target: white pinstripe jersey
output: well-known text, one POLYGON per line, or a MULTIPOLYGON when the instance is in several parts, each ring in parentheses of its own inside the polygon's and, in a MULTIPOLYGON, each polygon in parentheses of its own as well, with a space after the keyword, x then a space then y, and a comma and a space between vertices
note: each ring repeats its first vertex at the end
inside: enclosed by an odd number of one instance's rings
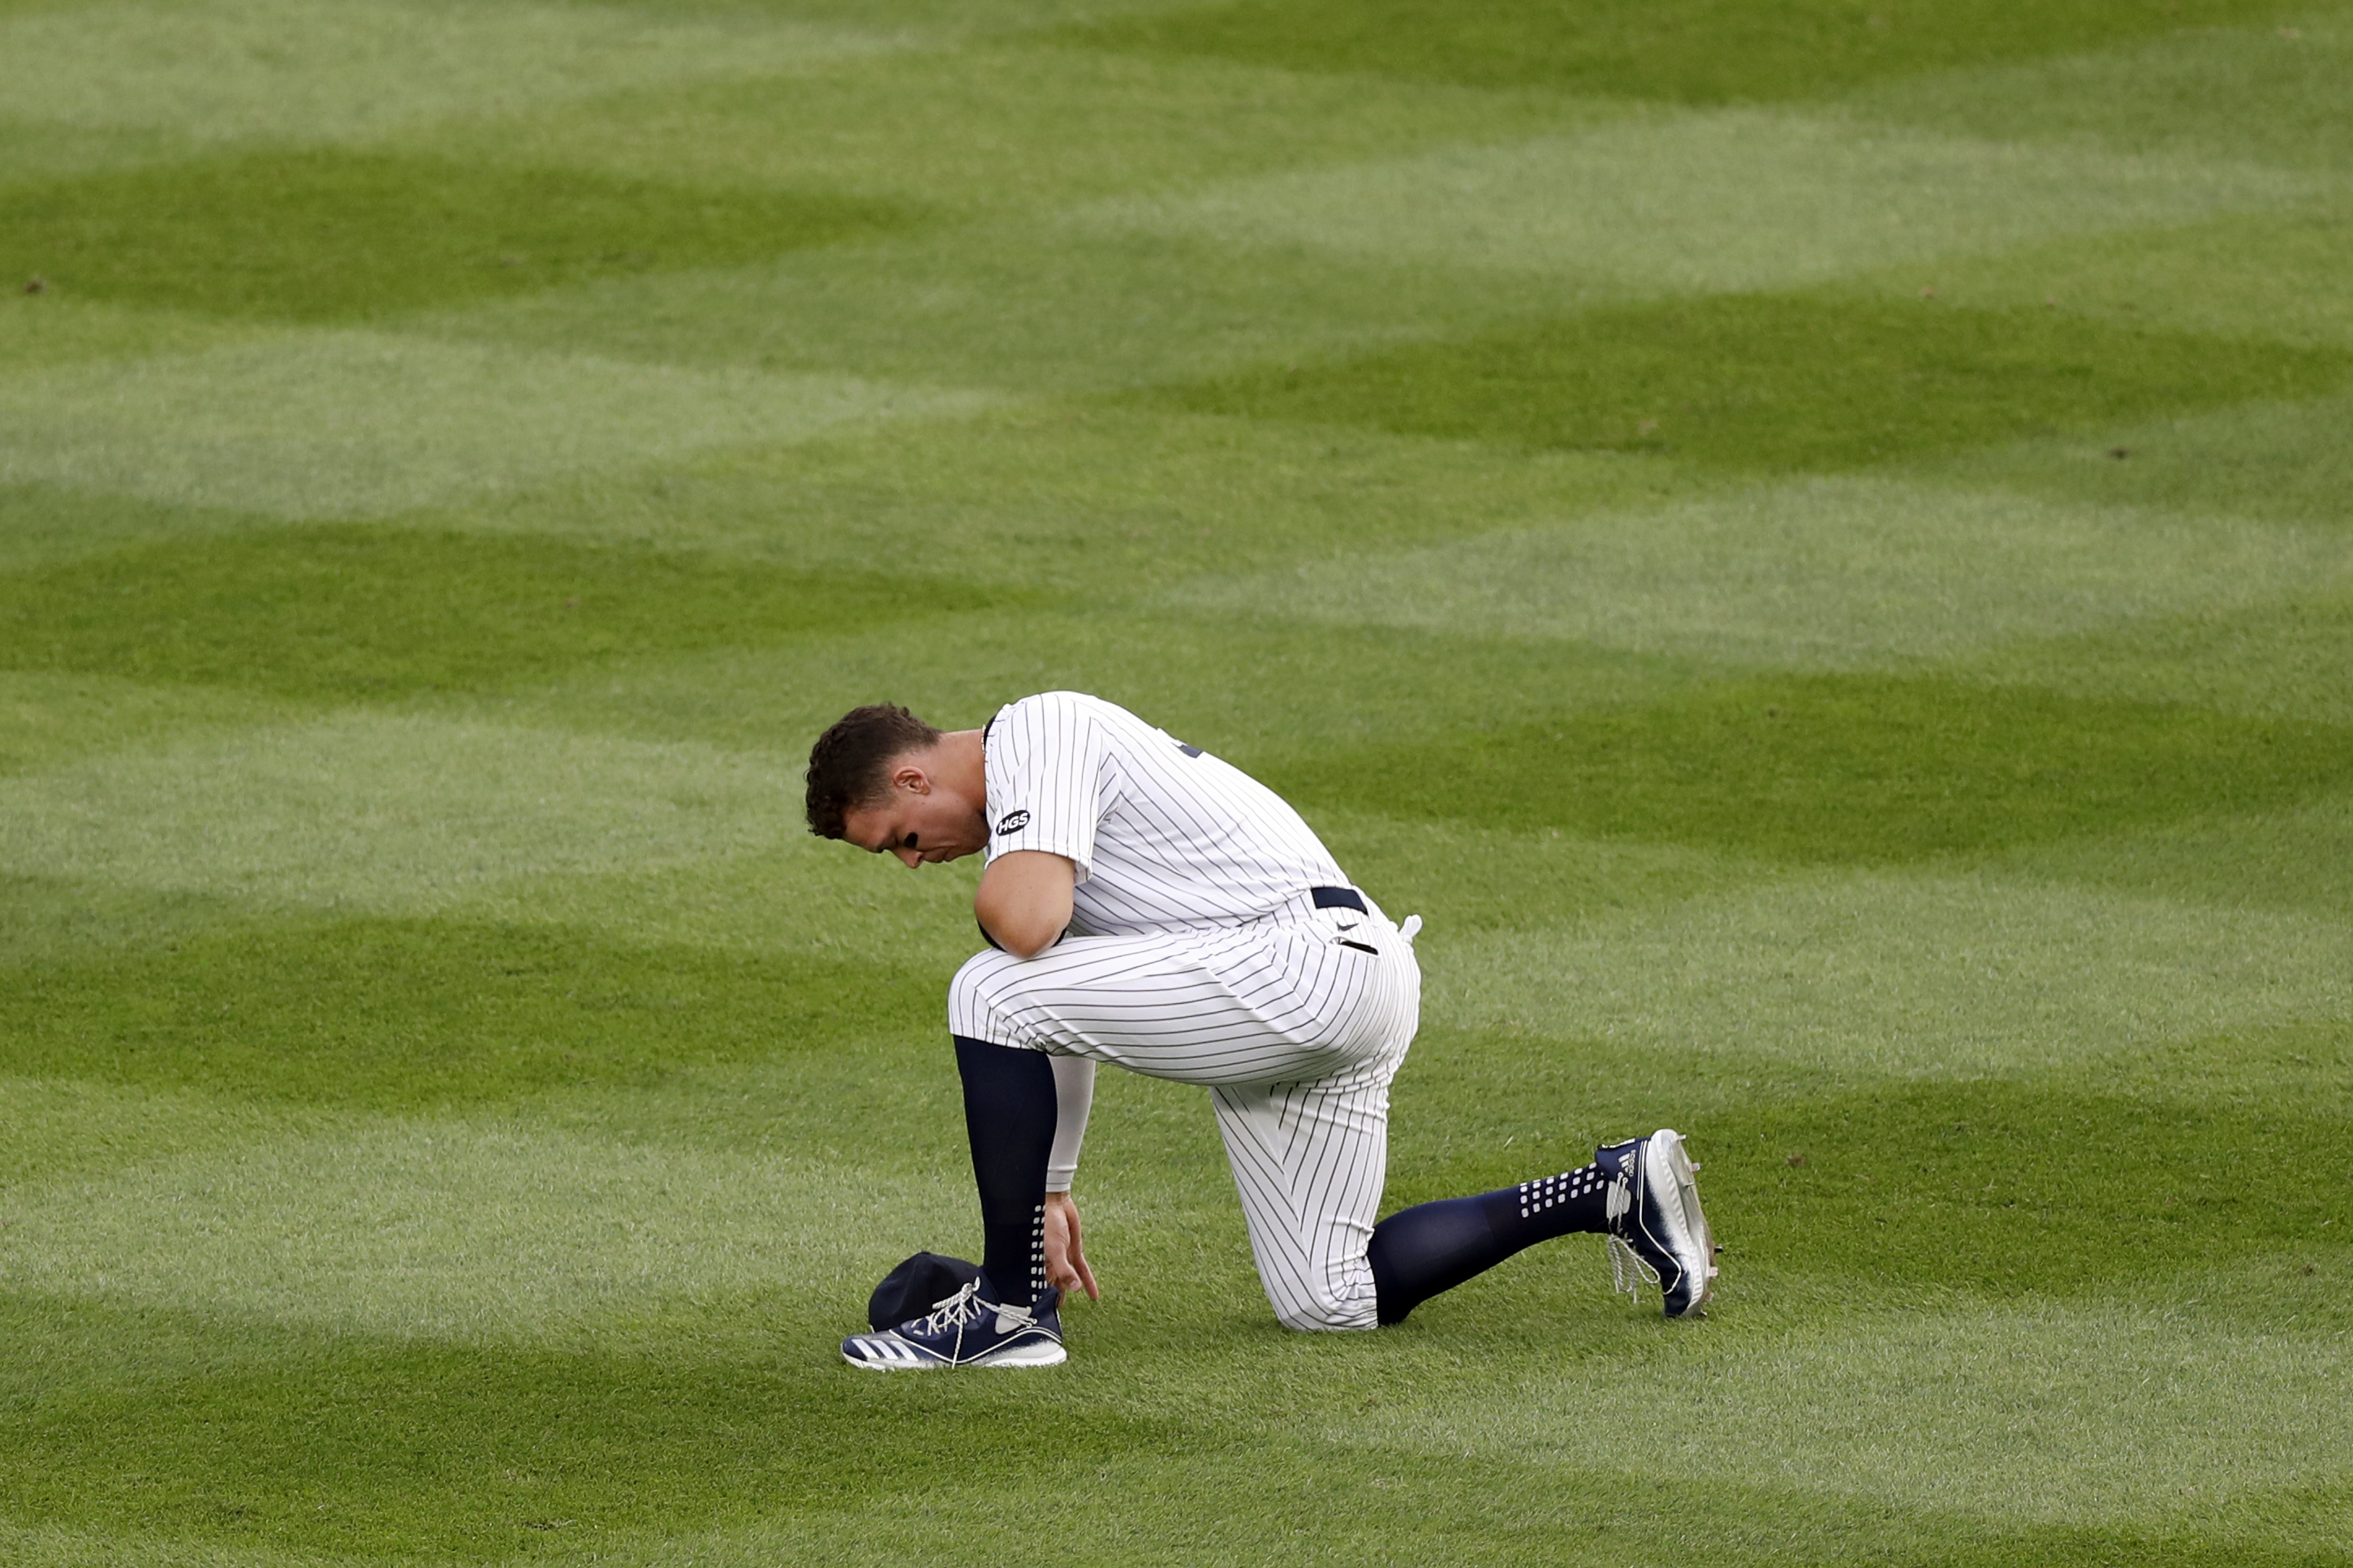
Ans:
POLYGON ((1008 703, 988 723, 983 746, 990 858, 1018 850, 1043 850, 1067 857, 1077 865, 1073 934, 1124 935, 1231 926, 1282 910, 1309 887, 1345 885, 1347 879, 1324 845, 1293 809, 1265 785, 1106 700, 1074 692, 1048 692, 1008 703))

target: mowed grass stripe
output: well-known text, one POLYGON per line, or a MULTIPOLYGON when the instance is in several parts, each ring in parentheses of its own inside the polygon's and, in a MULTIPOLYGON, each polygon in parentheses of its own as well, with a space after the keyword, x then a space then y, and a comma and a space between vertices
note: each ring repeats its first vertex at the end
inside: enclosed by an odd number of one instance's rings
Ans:
POLYGON ((2353 397, 2343 395, 2293 403, 2264 402, 1961 454, 1917 466, 1931 479, 2039 493, 2059 499, 2117 502, 2211 516, 2238 516, 2322 524, 2342 531, 2353 520, 2353 447, 2341 439, 2353 397))
POLYGON ((1071 205, 1052 219, 987 223, 840 250, 820 248, 765 267, 566 289, 430 318, 437 331, 672 362, 790 366, 966 384, 1064 390, 1114 388, 1317 360, 1371 345, 1453 337, 1574 310, 1698 293, 1782 289, 2084 233, 2180 224, 2222 212, 2291 208, 2321 188, 2311 176, 2178 159, 2159 161, 1886 131, 1850 121, 1744 111, 1641 116, 1568 135, 1466 146, 1071 205))
POLYGON ((746 14, 662 16, 657 8, 495 3, 456 9, 390 0, 206 0, 202 5, 131 3, 37 7, 0 19, 0 97, 12 119, 91 128, 132 127, 166 132, 183 148, 237 140, 331 142, 380 137, 451 115, 588 96, 639 82, 709 79, 793 70, 892 47, 893 33, 746 14))
POLYGON ((0 382, 0 483, 35 483, 310 520, 379 516, 575 475, 659 464, 721 446, 793 442, 851 422, 967 415, 987 402, 977 394, 820 375, 678 368, 357 331, 260 331, 247 342, 193 354, 60 366, 0 382))
POLYGON ((2063 505, 2001 490, 1896 480, 1804 479, 1391 552, 1369 550, 1239 578, 1205 576, 1164 592, 1154 601, 1173 608, 1408 628, 1455 637, 1577 640, 1646 652, 1678 652, 1740 665, 1828 669, 1936 665, 2037 638, 2085 636, 2157 616, 2224 616, 2353 586, 2353 546, 2340 533, 2123 507, 2063 505))
POLYGON ((791 76, 638 88, 475 120, 451 120, 406 140, 450 160, 521 168, 565 167, 604 175, 731 190, 855 189, 869 195, 983 222, 1148 189, 1176 189, 1275 171, 1392 156, 1460 141, 1513 141, 1621 118, 1624 106, 1543 92, 1493 92, 1406 82, 1303 75, 1218 60, 1110 54, 1030 37, 875 56, 791 76))
MULTIPOLYGON (((1094 1507, 1087 1484, 1182 1498, 1194 1514, 1179 1550, 1264 1558, 1266 1534, 1275 1528, 1366 1557, 1385 1551, 1442 1557, 1474 1542, 1492 1555, 1574 1550, 1602 1562, 1617 1539, 1669 1536, 1693 1550, 1731 1558, 1777 1550, 1769 1542, 1807 1539, 1811 1563, 1933 1562, 1944 1568, 2005 1568, 2023 1561, 2060 1568, 2104 1568, 2121 1552, 2193 1568, 2307 1568, 2333 1530, 2335 1497, 2315 1488, 2242 1495, 2195 1530, 2170 1521, 2144 1527, 2013 1524, 1970 1514, 1715 1481, 1629 1484, 1622 1474, 1494 1454, 1466 1473, 1459 1458, 1383 1447, 1349 1456, 1374 1479, 1362 1505, 1335 1519, 1325 1499, 1287 1482, 1303 1468, 1330 1476, 1337 1464, 1329 1447, 1275 1438, 1250 1449, 1250 1468, 1232 1476, 1196 1443, 1139 1444, 1126 1449, 1032 1461, 1032 1473, 1057 1488, 1017 1514, 1002 1501, 1011 1474, 987 1468, 959 1484, 925 1486, 918 1507, 894 1490, 849 1494, 823 1510, 782 1511, 683 1531, 596 1530, 591 1549, 620 1562, 755 1568, 785 1559, 877 1565, 969 1554, 1015 1555, 1043 1529, 1082 1552, 1173 1562, 1157 1541, 1139 1542, 1134 1520, 1094 1507)), ((128 1542, 156 1568, 215 1568, 223 1559, 212 1541, 94 1527, 0 1528, 0 1539, 31 1568, 78 1568, 93 1552, 128 1542)), ((320 1549, 237 1546, 234 1562, 255 1568, 310 1568, 354 1561, 320 1549)), ((513 1530, 522 1549, 544 1553, 557 1519, 534 1517, 513 1530)))
POLYGON ((939 998, 925 972, 838 955, 746 953, 642 942, 624 943, 594 931, 427 920, 346 920, 316 926, 269 925, 191 936, 161 950, 114 953, 82 963, 16 970, 0 1004, 0 1072, 29 1078, 84 1078, 337 1107, 386 1110, 497 1103, 555 1088, 654 1086, 679 1070, 851 1048, 866 1039, 928 1037, 939 1028, 939 998))
MULTIPOLYGON (((2301 1331, 2193 1309, 2194 1329, 2171 1303, 1925 1311, 1812 1330, 1739 1357, 1696 1357, 1635 1381, 1592 1364, 1548 1368, 1505 1399, 1466 1398, 1455 1412, 1380 1413, 1371 1424, 1427 1452, 1546 1454, 1571 1464, 1591 1464, 1594 1423, 1631 1432, 1609 1460, 1632 1478, 1667 1469, 1742 1486, 1781 1486, 1964 1513, 2015 1525, 2031 1521, 2203 1532, 2235 1503, 2260 1519, 2267 1494, 2305 1489, 2328 1499, 2341 1487, 2346 1451, 2334 1415, 2348 1364, 2338 1330, 2301 1331), (2253 1421, 2251 1439, 2218 1453, 2215 1426, 2253 1421)), ((2274 1263, 2261 1298, 2323 1310, 2321 1287, 2274 1263)))
POLYGON ((502 883, 583 873, 658 869, 797 846, 806 837, 790 754, 641 742, 419 714, 348 711, 142 752, 91 758, 61 771, 0 782, 8 870, 235 898, 412 913, 438 910, 497 891, 502 883))
POLYGON ((2287 716, 2340 726, 2353 721, 2353 697, 2333 677, 2353 656, 2353 595, 2318 593, 2268 607, 2227 615, 2164 617, 2112 630, 2105 635, 2067 637, 2015 647, 1985 661, 1984 673, 1993 679, 2026 680, 2062 691, 2198 705, 2252 716, 2287 716))
POLYGON ((1704 684, 1662 702, 1589 710, 1535 723, 1480 728, 1293 757, 1266 767, 1269 779, 1303 802, 1473 821, 1487 826, 1575 832, 1714 847, 1792 863, 1887 864, 1966 856, 2145 823, 2290 805, 2353 787, 2353 731, 2315 724, 2235 718, 2192 709, 2071 698, 2034 689, 1860 674, 1764 678, 1704 684))
POLYGON ((2153 324, 2244 342, 2276 342, 2295 347, 2343 348, 2353 343, 2353 282, 2337 260, 2353 243, 2353 204, 2336 200, 2271 214, 2242 214, 2190 224, 2059 237, 1996 254, 1944 256, 1926 268, 1907 265, 1846 283, 1902 298, 1916 298, 1924 286, 1950 304, 1981 309, 2041 305, 2139 328, 2153 324))
POLYGON ((749 1350, 786 1299, 851 1304, 898 1258, 856 1216, 880 1203, 941 1234, 961 1226, 966 1196, 951 1163, 926 1172, 786 1152, 720 1152, 539 1130, 412 1121, 261 1139, 47 1188, 26 1187, 10 1194, 9 1282, 15 1291, 400 1336, 521 1343, 627 1334, 632 1315, 697 1320, 749 1350))
POLYGON ((1997 251, 2053 236, 2185 222, 2222 212, 2281 210, 2336 190, 2325 176, 2192 156, 2127 157, 2079 142, 2042 145, 1941 135, 1829 113, 1738 109, 1642 114, 1565 134, 1230 181, 1194 192, 1130 197, 1080 210, 1088 223, 1271 249, 1306 247, 1344 256, 1516 277, 1557 299, 1566 286, 1620 299, 1810 285, 1865 268, 1997 251))
POLYGON ((2353 79, 2353 14, 2338 0, 2276 9, 2277 26, 2190 29, 2037 61, 1983 66, 1870 84, 1843 100, 1852 110, 1878 121, 1964 134, 2056 142, 2090 141, 2116 151, 2242 159, 2278 167, 2339 174, 2353 153, 2353 128, 2340 110, 2348 79, 2353 79))
POLYGON ((1431 0, 1240 0, 1093 24, 1072 34, 1103 47, 1223 57, 1302 70, 1374 74, 1493 87, 1544 84, 1581 91, 1708 103, 1805 99, 1881 79, 1978 64, 2109 48, 2153 34, 2271 20, 2301 8, 2257 0, 2197 0, 2169 8, 2126 0, 2058 0, 2023 13, 1997 0, 1899 0, 1865 6, 1842 0, 1806 0, 1764 9, 1737 0, 1706 0, 1664 8, 1628 0, 1603 0, 1568 14, 1540 0, 1508 0, 1469 7, 1431 0))
POLYGON ((264 320, 345 322, 632 274, 746 264, 812 246, 872 238, 921 220, 910 208, 828 191, 744 194, 546 168, 507 169, 369 150, 259 152, 14 190, 7 197, 10 219, 0 243, 0 275, 38 276, 63 296, 264 320))
POLYGON ((1526 447, 1657 452, 1720 469, 1766 473, 1835 471, 2254 400, 2284 401, 2337 392, 2353 381, 2353 353, 2261 344, 2090 321, 2049 310, 1955 310, 1930 300, 1894 301, 1817 294, 1744 294, 1582 313, 1454 342, 1418 345, 1312 367, 1275 369, 1156 394, 1176 406, 1197 411, 1346 424, 1526 447))
POLYGON ((0 574, 0 667, 247 687, 312 701, 401 697, 422 691, 499 688, 565 672, 577 666, 722 647, 754 647, 1004 603, 1011 595, 970 585, 882 574, 798 573, 776 565, 620 547, 597 548, 520 535, 459 534, 353 525, 289 526, 281 529, 148 544, 44 570, 0 574))
MULTIPOLYGON (((153 942, 167 952, 213 928, 235 952, 250 938, 250 923, 289 916, 436 915, 596 933, 612 943, 749 955, 755 973, 763 956, 894 955, 881 968, 909 965, 944 976, 976 947, 968 904, 976 868, 883 877, 865 856, 810 838, 801 819, 800 752, 639 740, 460 717, 345 711, 295 723, 195 725, 163 744, 93 753, 68 766, 0 783, 0 872, 9 878, 0 952, 26 963, 125 963, 124 950, 153 942)), ((281 938, 292 948, 321 938, 296 932, 281 938)))
POLYGON ((2310 1024, 2341 1025, 2353 1012, 2353 927, 2331 913, 2245 910, 2022 878, 1840 873, 1775 882, 1659 909, 1631 909, 1565 928, 1487 931, 1432 945, 1425 1011, 1431 1024, 1504 1037, 1606 1041, 1627 1055, 1701 1067, 1719 1047, 1738 1058, 1769 1058, 1793 1071, 1958 1076, 2028 1072, 2093 1077, 2124 1072, 2168 1044, 2310 1024))

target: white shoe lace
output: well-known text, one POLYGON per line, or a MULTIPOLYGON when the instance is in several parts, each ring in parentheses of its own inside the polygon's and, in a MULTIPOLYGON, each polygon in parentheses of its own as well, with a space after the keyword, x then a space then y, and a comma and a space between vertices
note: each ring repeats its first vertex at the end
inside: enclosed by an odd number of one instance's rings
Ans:
POLYGON ((1640 1283, 1646 1279, 1653 1286, 1662 1288, 1659 1272, 1642 1259, 1622 1237, 1611 1233, 1605 1237, 1605 1247, 1611 1267, 1614 1289, 1628 1294, 1637 1305, 1640 1301, 1640 1283))
POLYGON ((968 1283, 950 1297, 935 1302, 932 1312, 921 1320, 916 1329, 923 1334, 935 1334, 948 1328, 966 1326, 994 1313, 1002 1327, 1009 1319, 1013 1327, 1034 1327, 1036 1321, 1033 1311, 983 1301, 978 1296, 979 1281, 968 1283))

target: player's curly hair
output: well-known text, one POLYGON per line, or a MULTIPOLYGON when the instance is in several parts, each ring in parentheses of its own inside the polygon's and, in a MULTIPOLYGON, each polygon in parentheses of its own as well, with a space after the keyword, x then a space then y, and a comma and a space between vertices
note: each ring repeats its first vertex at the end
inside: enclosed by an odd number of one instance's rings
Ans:
POLYGON ((892 704, 873 704, 853 709, 821 734, 812 747, 807 775, 806 808, 810 833, 822 838, 841 839, 846 836, 845 812, 881 801, 888 795, 886 764, 907 752, 930 747, 943 733, 904 708, 892 704))

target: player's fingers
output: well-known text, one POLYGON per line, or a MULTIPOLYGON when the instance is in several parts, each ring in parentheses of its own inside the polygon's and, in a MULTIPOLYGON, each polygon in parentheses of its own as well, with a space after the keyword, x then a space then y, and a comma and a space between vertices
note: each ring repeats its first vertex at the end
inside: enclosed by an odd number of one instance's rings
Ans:
POLYGON ((1066 1199, 1061 1207, 1067 1225, 1067 1259, 1075 1273, 1076 1279, 1085 1290, 1091 1300, 1100 1300, 1100 1292, 1082 1251, 1081 1220, 1074 1202, 1066 1199))

